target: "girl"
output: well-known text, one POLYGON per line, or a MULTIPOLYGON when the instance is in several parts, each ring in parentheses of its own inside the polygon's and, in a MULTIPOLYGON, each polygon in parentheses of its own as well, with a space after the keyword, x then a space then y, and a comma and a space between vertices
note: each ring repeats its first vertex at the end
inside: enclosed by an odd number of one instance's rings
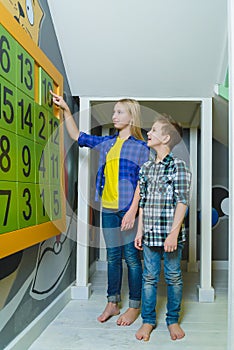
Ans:
POLYGON ((142 136, 140 126, 140 105, 136 100, 130 99, 121 99, 115 104, 112 119, 116 131, 114 135, 108 136, 100 136, 92 135, 79 131, 68 106, 62 97, 57 95, 51 91, 53 98, 53 102, 63 110, 66 127, 71 138, 77 142, 80 147, 88 147, 96 150, 100 153, 98 170, 96 178, 96 191, 95 200, 101 198, 102 204, 102 226, 107 252, 108 275, 107 304, 103 312, 98 318, 99 322, 105 322, 111 317, 120 314, 119 303, 121 299, 122 269, 122 255, 124 255, 128 270, 129 300, 129 308, 117 319, 117 324, 125 326, 133 323, 139 315, 141 299, 142 269, 141 261, 138 250, 134 246, 134 242, 135 232, 134 228, 135 218, 138 210, 139 194, 139 188, 137 187, 138 175, 141 165, 148 160, 149 154, 149 150, 142 136))

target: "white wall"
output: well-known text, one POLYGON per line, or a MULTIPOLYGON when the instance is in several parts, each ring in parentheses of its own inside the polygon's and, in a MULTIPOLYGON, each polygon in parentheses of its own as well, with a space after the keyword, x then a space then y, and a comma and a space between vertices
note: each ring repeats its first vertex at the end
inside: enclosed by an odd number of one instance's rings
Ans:
POLYGON ((226 0, 98 0, 70 0, 62 1, 48 0, 71 88, 73 95, 84 96, 130 96, 153 97, 209 97, 213 95, 214 85, 224 80, 227 63, 227 19, 226 0))

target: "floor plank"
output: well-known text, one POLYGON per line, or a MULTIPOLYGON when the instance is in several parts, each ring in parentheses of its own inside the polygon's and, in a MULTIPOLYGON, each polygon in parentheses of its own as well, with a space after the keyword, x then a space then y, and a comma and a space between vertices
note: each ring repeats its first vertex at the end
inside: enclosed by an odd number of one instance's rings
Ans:
MULTIPOLYGON (((141 326, 141 318, 139 317, 134 324, 128 327, 120 327, 116 325, 117 316, 111 318, 108 322, 101 324, 97 321, 97 317, 102 311, 106 303, 106 271, 97 271, 92 278, 92 294, 89 300, 71 300, 63 310, 41 335, 31 346, 29 350, 102 350, 132 349, 136 350, 140 349, 144 346, 148 350, 186 350, 226 350, 227 338, 227 271, 221 271, 213 272, 213 285, 215 289, 215 301, 212 303, 199 303, 197 299, 197 286, 199 283, 199 273, 184 273, 184 290, 181 317, 181 325, 186 334, 185 339, 174 341, 171 340, 165 323, 166 301, 166 291, 165 284, 162 277, 159 285, 157 312, 157 328, 153 331, 149 342, 138 341, 135 337, 136 330, 141 326)), ((128 304, 127 296, 128 292, 126 274, 123 280, 123 292, 122 309, 123 311, 127 308, 128 304)))

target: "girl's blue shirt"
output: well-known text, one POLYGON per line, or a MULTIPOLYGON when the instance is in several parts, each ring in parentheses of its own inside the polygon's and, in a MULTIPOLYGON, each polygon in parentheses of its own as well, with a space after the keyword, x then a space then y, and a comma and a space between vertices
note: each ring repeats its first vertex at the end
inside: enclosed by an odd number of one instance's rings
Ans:
MULTIPOLYGON (((138 179, 139 171, 141 167, 149 158, 149 149, 145 141, 139 140, 132 136, 130 136, 123 144, 120 155, 119 170, 119 210, 128 210, 132 202, 138 179)), ((78 140, 78 145, 81 147, 88 147, 97 151, 100 153, 99 160, 98 169, 96 177, 96 189, 95 200, 97 201, 101 198, 105 182, 104 170, 106 162, 106 155, 115 143, 119 133, 109 136, 99 136, 87 134, 81 131, 78 140)))

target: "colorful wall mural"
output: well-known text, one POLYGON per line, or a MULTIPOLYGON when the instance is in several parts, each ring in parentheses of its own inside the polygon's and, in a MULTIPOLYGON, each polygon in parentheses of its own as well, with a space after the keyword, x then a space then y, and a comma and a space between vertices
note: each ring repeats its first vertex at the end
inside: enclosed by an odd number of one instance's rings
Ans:
POLYGON ((40 29, 41 25, 44 14, 44 12, 38 0, 20 0, 16 1, 8 0, 0 0, 6 8, 23 28, 32 39, 37 45, 39 41, 40 29))
MULTIPOLYGON (((76 200, 75 195, 77 186, 75 182, 77 171, 77 164, 74 160, 78 159, 77 154, 77 148, 72 145, 65 131, 64 142, 64 160, 65 178, 66 182, 65 186, 66 206, 66 229, 60 234, 33 246, 0 259, 0 349, 4 349, 20 333, 58 296, 75 280, 76 242, 75 236, 76 230, 76 221, 74 213, 76 212, 76 200), (67 180, 69 176, 69 183, 67 180)), ((62 59, 57 42, 48 6, 47 1, 31 0, 21 1, 1 0, 1 2, 13 17, 18 25, 22 27, 33 42, 40 47, 40 48, 63 75, 64 83, 64 95, 72 111, 77 111, 78 107, 74 100, 72 99, 62 59)))

